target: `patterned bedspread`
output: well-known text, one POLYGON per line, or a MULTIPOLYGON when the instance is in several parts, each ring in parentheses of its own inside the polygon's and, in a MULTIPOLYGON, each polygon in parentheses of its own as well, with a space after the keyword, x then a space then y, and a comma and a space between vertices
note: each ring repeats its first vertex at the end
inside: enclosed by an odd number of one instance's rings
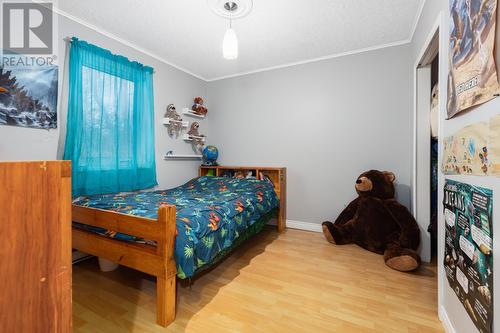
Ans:
MULTIPOLYGON (((234 241, 249 227, 280 204, 271 182, 252 179, 243 179, 212 177, 201 177, 194 179, 183 185, 173 189, 122 194, 96 195, 76 198, 73 203, 80 206, 116 211, 122 213, 156 219, 158 207, 163 203, 174 204, 177 209, 176 223, 178 232, 175 244, 175 255, 177 266, 177 275, 181 278, 188 278, 193 276, 198 269, 210 263, 220 253, 230 248, 234 241)), ((142 239, 95 227, 74 223, 75 226, 121 240, 141 242, 149 242, 142 239)))

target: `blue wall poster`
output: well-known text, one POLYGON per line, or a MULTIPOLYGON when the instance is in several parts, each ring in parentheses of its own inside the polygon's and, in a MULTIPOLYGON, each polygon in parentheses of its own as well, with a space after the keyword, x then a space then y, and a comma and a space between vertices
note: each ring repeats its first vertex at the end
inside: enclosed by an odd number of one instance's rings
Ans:
POLYGON ((454 291, 479 331, 485 333, 492 332, 493 314, 493 254, 492 249, 493 237, 492 218, 493 194, 491 190, 454 181, 446 180, 444 191, 444 220, 446 225, 444 263, 445 272, 450 286, 454 291))

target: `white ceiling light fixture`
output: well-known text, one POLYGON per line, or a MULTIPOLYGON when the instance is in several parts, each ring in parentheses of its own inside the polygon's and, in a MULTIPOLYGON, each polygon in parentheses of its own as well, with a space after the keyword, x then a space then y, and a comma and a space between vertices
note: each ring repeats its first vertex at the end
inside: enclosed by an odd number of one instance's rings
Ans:
POLYGON ((230 12, 229 23, 229 28, 226 32, 224 36, 222 48, 223 50, 223 57, 229 60, 233 60, 238 58, 238 42, 237 37, 235 32, 232 28, 232 20, 231 13, 236 10, 237 10, 238 6, 235 2, 226 2, 224 6, 225 9, 230 12))
POLYGON ((214 13, 224 18, 229 19, 229 29, 225 33, 222 45, 223 57, 229 60, 233 60, 238 58, 238 41, 236 33, 232 27, 232 20, 246 16, 251 10, 253 6, 253 0, 236 0, 232 1, 222 0, 208 0, 209 5, 214 13))

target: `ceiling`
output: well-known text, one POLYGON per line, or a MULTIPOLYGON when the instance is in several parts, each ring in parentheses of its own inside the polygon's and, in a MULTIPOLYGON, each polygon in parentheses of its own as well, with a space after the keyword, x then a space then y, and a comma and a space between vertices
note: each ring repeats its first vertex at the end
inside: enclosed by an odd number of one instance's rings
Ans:
POLYGON ((239 40, 239 59, 227 60, 222 57, 222 40, 228 25, 227 21, 213 13, 206 0, 59 0, 60 13, 76 19, 161 60, 207 81, 279 67, 408 42, 411 38, 425 0, 253 0, 253 10, 246 17, 232 21, 239 40))

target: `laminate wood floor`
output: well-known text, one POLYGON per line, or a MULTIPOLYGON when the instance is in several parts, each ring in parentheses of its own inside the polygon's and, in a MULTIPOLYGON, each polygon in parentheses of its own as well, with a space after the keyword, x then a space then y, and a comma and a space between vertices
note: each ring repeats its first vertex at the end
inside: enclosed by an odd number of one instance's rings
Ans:
POLYGON ((271 226, 249 240, 216 267, 195 279, 192 286, 178 282, 176 321, 167 328, 155 325, 155 279, 147 275, 124 267, 109 273, 100 273, 96 260, 91 260, 75 265, 73 272, 73 322, 74 332, 110 333, 125 332, 319 332, 426 332, 444 332, 437 314, 437 276, 435 266, 425 264, 417 273, 402 273, 394 271, 384 265, 382 256, 368 252, 354 245, 338 246, 327 243, 322 234, 289 229, 280 235, 271 226))

